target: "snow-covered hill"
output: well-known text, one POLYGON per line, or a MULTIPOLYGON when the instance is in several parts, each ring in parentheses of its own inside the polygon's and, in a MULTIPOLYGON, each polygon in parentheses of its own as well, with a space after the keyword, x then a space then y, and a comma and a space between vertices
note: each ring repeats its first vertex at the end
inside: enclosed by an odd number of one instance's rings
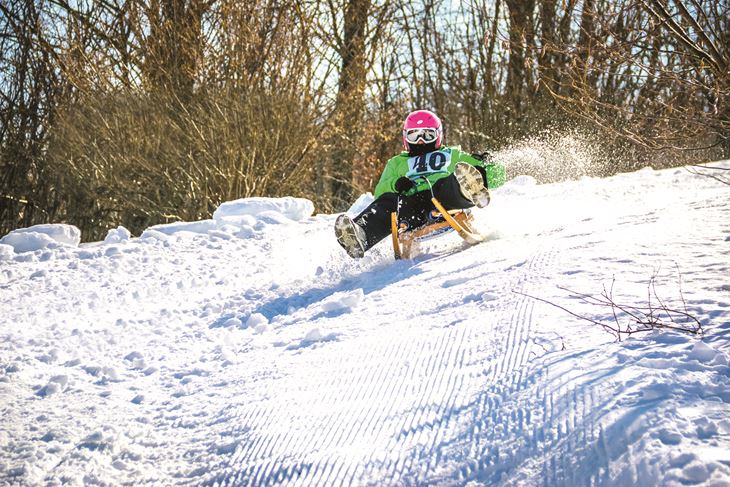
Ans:
POLYGON ((6 237, 0 249, 0 483, 10 485, 273 485, 730 485, 730 187, 680 168, 544 185, 520 176, 494 192, 492 205, 475 213, 490 241, 460 251, 456 236, 445 236, 412 261, 393 262, 387 240, 359 262, 348 259, 332 237, 333 214, 310 217, 310 203, 295 199, 240 201, 223 205, 211 221, 155 227, 134 239, 123 229, 112 230, 104 243, 79 246, 74 228, 53 226, 6 237), (667 330, 640 333, 620 342, 599 327, 570 313, 613 325, 613 309, 580 301, 576 292, 599 296, 606 288, 618 304, 686 309, 703 324, 704 338, 667 330))

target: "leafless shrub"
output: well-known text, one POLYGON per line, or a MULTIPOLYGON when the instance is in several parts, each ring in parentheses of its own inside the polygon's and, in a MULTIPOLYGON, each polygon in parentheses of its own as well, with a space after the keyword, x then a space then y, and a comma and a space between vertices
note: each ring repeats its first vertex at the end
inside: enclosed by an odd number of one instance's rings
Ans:
POLYGON ((105 230, 121 223, 134 232, 140 232, 149 225, 179 220, 190 221, 208 218, 221 202, 247 196, 303 196, 311 194, 313 177, 309 170, 316 155, 317 133, 306 106, 296 98, 273 97, 266 93, 241 95, 234 92, 208 92, 184 103, 171 97, 121 93, 113 97, 97 96, 65 111, 59 116, 49 148, 49 156, 61 182, 57 188, 67 214, 75 216, 74 220, 87 238, 102 238, 105 230))
POLYGON ((605 331, 615 336, 618 341, 633 334, 660 329, 679 331, 695 335, 700 335, 704 333, 701 322, 688 311, 681 287, 681 273, 679 277, 679 296, 683 307, 679 308, 669 306, 658 294, 656 289, 657 271, 651 277, 647 286, 646 304, 639 306, 619 303, 614 300, 614 293, 615 277, 608 288, 604 285, 603 290, 599 296, 578 292, 559 286, 558 289, 570 293, 567 298, 576 299, 585 304, 602 308, 609 308, 612 315, 613 321, 600 320, 576 313, 549 300, 516 291, 516 293, 550 305, 562 310, 580 319, 596 325, 605 331))

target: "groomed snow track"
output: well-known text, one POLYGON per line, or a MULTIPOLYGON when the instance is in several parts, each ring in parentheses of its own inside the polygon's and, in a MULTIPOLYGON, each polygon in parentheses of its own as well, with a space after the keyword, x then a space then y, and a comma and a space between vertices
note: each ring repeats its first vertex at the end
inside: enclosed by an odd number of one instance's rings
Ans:
POLYGON ((333 216, 327 215, 290 222, 269 213, 247 218, 238 231, 204 222, 192 228, 159 228, 136 240, 71 249, 43 250, 1 261, 0 394, 4 421, 0 429, 0 483, 10 485, 300 485, 304 486, 397 485, 726 485, 730 480, 730 299, 726 279, 730 257, 730 200, 726 186, 679 169, 539 186, 520 178, 495 193, 494 203, 477 215, 492 233, 487 243, 459 249, 458 237, 413 260, 394 262, 386 242, 360 261, 350 261, 332 239, 333 216), (704 339, 667 331, 649 333, 619 343, 601 329, 527 295, 551 301, 596 320, 612 320, 612 310, 586 306, 557 286, 597 295, 615 279, 616 300, 636 303, 645 299, 650 276, 657 275, 660 294, 673 303, 680 286, 687 308, 707 327, 704 339))

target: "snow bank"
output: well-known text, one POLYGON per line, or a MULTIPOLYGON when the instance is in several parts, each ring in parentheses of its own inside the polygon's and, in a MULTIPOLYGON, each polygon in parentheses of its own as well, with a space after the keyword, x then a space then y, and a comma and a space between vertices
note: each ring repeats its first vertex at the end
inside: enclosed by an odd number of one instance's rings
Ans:
MULTIPOLYGON (((314 211, 314 205, 310 200, 292 197, 276 198, 257 197, 240 199, 224 203, 214 212, 213 219, 189 222, 178 222, 151 226, 142 233, 141 239, 154 239, 165 241, 170 236, 184 234, 204 234, 226 239, 233 235, 244 238, 254 235, 255 231, 268 224, 283 224, 302 220, 312 215, 314 211)), ((14 258, 15 254, 65 246, 78 247, 81 239, 81 232, 77 227, 66 224, 43 224, 14 230, 0 239, 0 261, 14 258)), ((104 244, 115 244, 129 241, 131 237, 130 231, 121 225, 114 229, 110 229, 103 241, 104 244)))
POLYGON ((159 232, 165 235, 172 235, 181 232, 185 232, 203 234, 207 234, 208 232, 217 229, 216 221, 208 219, 208 220, 189 222, 179 222, 155 225, 148 228, 145 232, 151 231, 159 232))
MULTIPOLYGON (((255 232, 268 224, 284 224, 302 220, 312 215, 314 211, 314 205, 310 200, 292 197, 276 198, 255 197, 240 199, 223 203, 213 214, 213 219, 189 222, 178 222, 151 226, 144 231, 140 237, 141 239, 151 238, 163 241, 171 236, 189 234, 201 234, 228 240, 233 236, 244 238, 253 236, 255 232)), ((106 239, 116 239, 117 235, 110 232, 106 239)))
POLYGON ((17 229, 12 231, 0 239, 0 244, 8 245, 12 247, 16 253, 30 252, 47 248, 53 248, 59 246, 67 246, 76 247, 80 244, 81 234, 79 229, 73 225, 63 224, 42 224, 25 228, 17 229))
POLYGON ((127 241, 131 238, 131 234, 129 230, 122 226, 120 226, 115 229, 111 229, 107 232, 107 236, 105 237, 104 242, 106 244, 118 243, 127 241))
POLYGON ((241 217, 251 216, 256 217, 268 215, 275 213, 282 215, 290 220, 299 221, 304 219, 312 215, 314 211, 314 205, 310 200, 302 198, 287 197, 279 198, 274 198, 252 197, 226 202, 220 205, 213 215, 213 219, 220 225, 229 224, 236 224, 242 221, 248 225, 251 221, 241 217))

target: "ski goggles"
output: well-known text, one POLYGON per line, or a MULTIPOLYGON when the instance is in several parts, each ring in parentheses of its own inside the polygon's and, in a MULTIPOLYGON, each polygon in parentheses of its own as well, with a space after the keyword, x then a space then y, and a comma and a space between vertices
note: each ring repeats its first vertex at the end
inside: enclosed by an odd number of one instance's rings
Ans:
POLYGON ((436 141, 438 137, 438 130, 433 128, 416 128, 412 129, 408 129, 404 130, 404 134, 405 138, 408 143, 417 143, 419 139, 426 143, 430 143, 436 141))

